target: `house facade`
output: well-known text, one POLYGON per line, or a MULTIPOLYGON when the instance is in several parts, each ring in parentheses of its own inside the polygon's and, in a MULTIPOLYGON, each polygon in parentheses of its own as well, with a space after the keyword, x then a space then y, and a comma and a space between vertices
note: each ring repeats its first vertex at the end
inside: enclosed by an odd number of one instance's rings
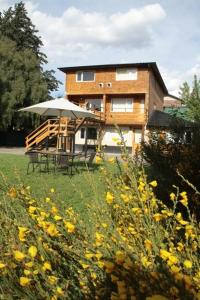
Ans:
POLYGON ((154 110, 163 110, 164 97, 169 94, 155 62, 149 63, 118 64, 106 65, 95 65, 58 68, 67 75, 65 85, 67 98, 71 101, 79 105, 95 111, 101 120, 100 124, 90 122, 89 124, 81 126, 77 132, 75 138, 76 150, 81 151, 85 143, 85 136, 87 130, 87 142, 91 147, 95 147, 101 138, 101 145, 105 148, 105 152, 114 153, 121 151, 116 144, 116 139, 119 135, 116 125, 118 126, 126 142, 126 146, 131 154, 143 138, 149 114, 154 110))

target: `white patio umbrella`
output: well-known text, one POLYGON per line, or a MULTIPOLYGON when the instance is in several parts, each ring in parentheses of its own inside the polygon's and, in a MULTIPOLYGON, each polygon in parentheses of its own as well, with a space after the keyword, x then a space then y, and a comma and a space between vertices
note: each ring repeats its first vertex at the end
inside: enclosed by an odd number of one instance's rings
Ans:
POLYGON ((27 107, 21 109, 18 111, 23 111, 36 113, 45 116, 58 116, 59 118, 59 123, 58 134, 59 136, 60 130, 60 119, 61 117, 78 118, 96 118, 95 114, 87 110, 76 105, 68 100, 64 98, 57 98, 55 99, 43 102, 27 107))
POLYGON ((27 107, 21 109, 18 111, 24 111, 31 112, 46 116, 57 116, 61 117, 61 116, 73 118, 96 118, 95 114, 87 110, 76 105, 68 100, 64 98, 56 98, 56 99, 43 102, 27 107))

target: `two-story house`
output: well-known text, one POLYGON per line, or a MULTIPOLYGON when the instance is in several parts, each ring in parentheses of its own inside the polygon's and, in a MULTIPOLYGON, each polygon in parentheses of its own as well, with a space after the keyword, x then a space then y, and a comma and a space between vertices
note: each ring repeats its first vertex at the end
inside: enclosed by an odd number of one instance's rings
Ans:
POLYGON ((115 125, 118 125, 126 142, 127 148, 131 153, 144 137, 145 128, 147 123, 148 117, 152 110, 163 110, 164 97, 168 92, 157 66, 154 61, 149 63, 136 63, 120 64, 98 65, 67 67, 58 68, 66 74, 66 94, 68 99, 79 105, 87 107, 89 109, 96 109, 99 113, 103 122, 85 125, 82 126, 78 131, 75 138, 76 150, 81 151, 85 143, 86 133, 87 131, 87 141, 91 146, 97 144, 97 140, 101 139, 101 143, 105 148, 106 152, 115 153, 119 151, 119 146, 116 145, 115 139, 118 135, 115 125))

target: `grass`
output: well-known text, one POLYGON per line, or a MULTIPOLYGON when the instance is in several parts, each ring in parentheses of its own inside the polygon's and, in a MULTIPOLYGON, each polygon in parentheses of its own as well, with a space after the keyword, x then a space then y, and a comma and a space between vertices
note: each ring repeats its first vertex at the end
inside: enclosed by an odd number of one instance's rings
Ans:
POLYGON ((61 203, 67 204, 80 213, 85 217, 87 217, 83 215, 86 214, 88 204, 93 201, 94 195, 102 194, 104 187, 102 182, 99 178, 98 164, 93 172, 89 172, 86 167, 81 169, 79 173, 75 172, 73 176, 65 175, 61 172, 40 173, 39 171, 32 172, 28 175, 26 174, 28 159, 28 157, 19 155, 9 154, 1 154, 0 157, 1 164, 0 167, 1 176, 0 177, 0 187, 4 188, 5 184, 23 184, 26 186, 30 186, 33 194, 37 198, 46 197, 48 194, 51 188, 55 188, 57 200, 61 203))

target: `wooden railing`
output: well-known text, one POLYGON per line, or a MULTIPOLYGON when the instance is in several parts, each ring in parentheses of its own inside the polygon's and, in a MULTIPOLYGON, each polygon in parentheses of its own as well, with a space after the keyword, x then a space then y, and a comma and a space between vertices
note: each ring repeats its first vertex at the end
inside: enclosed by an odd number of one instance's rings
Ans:
MULTIPOLYGON (((32 147, 37 146, 43 142, 46 138, 51 138, 58 135, 69 136, 75 135, 76 133, 83 124, 87 118, 83 118, 75 120, 70 120, 66 118, 61 118, 60 122, 59 124, 59 119, 49 119, 42 124, 33 131, 27 136, 25 140, 26 150, 30 150, 32 147)), ((103 122, 102 112, 95 110, 93 112, 97 117, 97 119, 91 119, 90 122, 94 122, 99 120, 103 122)))
POLYGON ((63 122, 62 119, 60 125, 58 119, 50 119, 46 121, 33 131, 27 136, 25 142, 26 146, 26 150, 28 150, 32 147, 39 144, 48 137, 52 137, 58 135, 58 133, 67 135, 67 122, 63 122))

